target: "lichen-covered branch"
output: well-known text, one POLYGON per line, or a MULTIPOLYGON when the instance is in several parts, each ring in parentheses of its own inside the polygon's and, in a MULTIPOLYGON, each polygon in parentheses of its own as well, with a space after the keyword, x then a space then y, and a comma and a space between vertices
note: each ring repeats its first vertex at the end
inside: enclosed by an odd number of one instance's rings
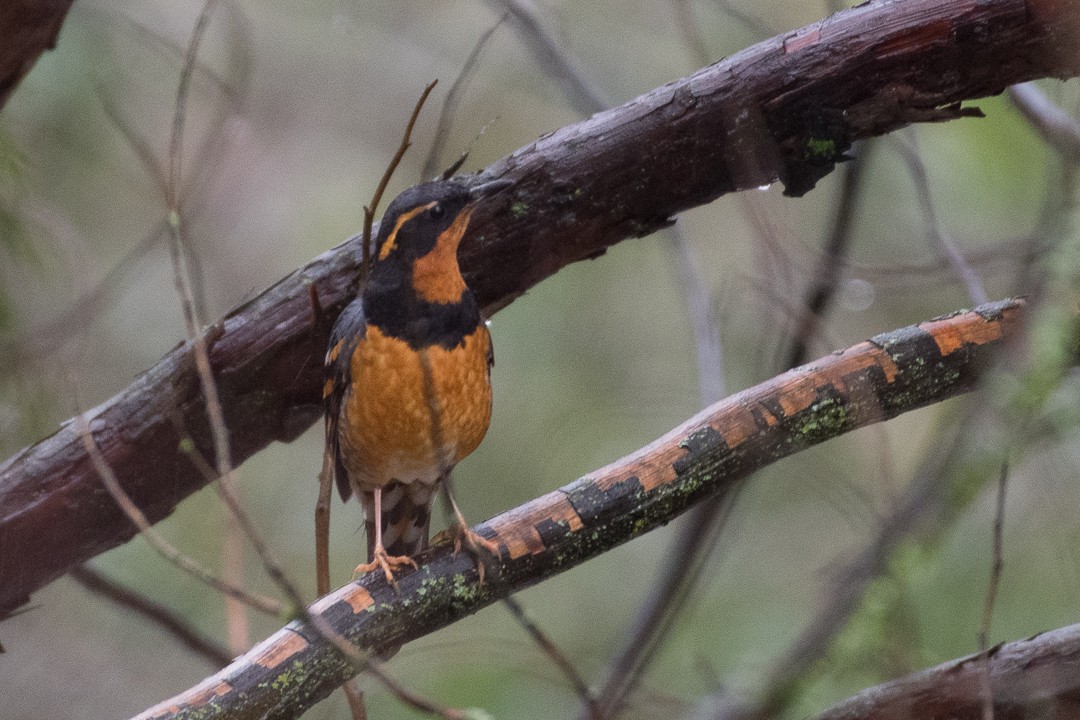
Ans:
MULTIPOLYGON (((500 547, 500 557, 489 561, 484 584, 478 584, 474 558, 442 544, 419 557, 420 569, 398 577, 399 593, 378 573, 371 573, 317 601, 311 608, 344 637, 367 650, 393 648, 434 631, 515 592, 568 569, 670 521, 697 502, 723 490, 761 468, 791 454, 847 432, 971 390, 1017 326, 1024 303, 1018 300, 995 303, 887 333, 786 373, 719 402, 637 452, 476 527, 500 547)), ((338 649, 310 627, 295 621, 195 688, 141 715, 139 720, 192 718, 293 718, 329 693, 353 672, 338 649)))
MULTIPOLYGON (((464 273, 489 314, 569 263, 601 255, 609 245, 662 228, 677 213, 726 193, 782 180, 790 194, 803 193, 833 168, 851 142, 912 123, 978 115, 976 110, 959 107, 962 101, 998 93, 1010 84, 1040 77, 1077 75, 1080 54, 1074 52, 1080 0, 992 0, 968 4, 952 0, 869 3, 762 43, 622 105, 552 133, 490 165, 484 173, 514 180, 514 186, 477 210, 460 254, 464 273)), ((314 285, 331 318, 351 293, 356 274, 354 243, 323 255, 232 312, 209 329, 208 347, 228 427, 234 465, 274 441, 292 440, 318 418, 323 354, 329 327, 313 319, 308 287, 314 285)), ((25 602, 33 591, 85 560, 131 538, 135 530, 104 493, 70 423, 55 434, 15 455, 0 467, 0 616, 25 602)), ((191 448, 212 455, 201 392, 187 344, 174 350, 123 391, 91 413, 91 429, 106 461, 151 521, 158 521, 206 481, 184 452, 191 448)))

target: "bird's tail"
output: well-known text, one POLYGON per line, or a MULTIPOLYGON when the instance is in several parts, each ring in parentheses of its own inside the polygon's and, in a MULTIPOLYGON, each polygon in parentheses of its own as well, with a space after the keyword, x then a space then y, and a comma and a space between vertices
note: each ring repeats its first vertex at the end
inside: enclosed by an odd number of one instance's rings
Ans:
MULTIPOLYGON (((414 556, 428 546, 431 508, 438 485, 415 482, 407 483, 391 482, 382 488, 381 506, 382 538, 387 554, 391 556, 414 556)), ((367 540, 367 561, 372 562, 375 544, 375 531, 374 494, 364 490, 361 494, 361 503, 364 511, 367 540)))

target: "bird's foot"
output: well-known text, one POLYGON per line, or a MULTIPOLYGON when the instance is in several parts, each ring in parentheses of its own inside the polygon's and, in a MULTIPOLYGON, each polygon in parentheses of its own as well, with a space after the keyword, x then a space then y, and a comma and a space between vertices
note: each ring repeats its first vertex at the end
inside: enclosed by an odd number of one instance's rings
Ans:
POLYGON ((454 536, 454 554, 459 553, 463 547, 471 554, 476 562, 479 584, 483 585, 485 574, 485 555, 495 558, 499 557, 499 545, 493 541, 486 538, 472 530, 464 524, 457 524, 448 529, 454 536))
POLYGON ((354 578, 377 569, 382 570, 388 583, 397 590, 398 586, 395 577, 395 573, 404 568, 410 566, 414 569, 418 569, 417 563, 410 556, 389 556, 382 545, 378 545, 373 552, 373 561, 358 565, 354 571, 354 578))

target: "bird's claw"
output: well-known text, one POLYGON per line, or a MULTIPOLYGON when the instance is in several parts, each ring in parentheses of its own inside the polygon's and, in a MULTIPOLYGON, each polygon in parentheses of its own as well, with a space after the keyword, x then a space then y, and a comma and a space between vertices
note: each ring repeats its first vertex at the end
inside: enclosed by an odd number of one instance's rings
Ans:
POLYGON ((484 554, 494 558, 500 557, 499 545, 495 542, 484 537, 461 523, 450 529, 454 538, 454 554, 459 553, 464 545, 475 560, 480 586, 484 581, 485 573, 484 554))
POLYGON ((386 553, 385 548, 378 546, 374 552, 372 561, 358 565, 354 571, 354 579, 365 573, 378 569, 382 570, 388 583, 397 590, 398 586, 394 574, 404 567, 410 566, 414 569, 418 569, 417 563, 410 556, 391 556, 386 553))

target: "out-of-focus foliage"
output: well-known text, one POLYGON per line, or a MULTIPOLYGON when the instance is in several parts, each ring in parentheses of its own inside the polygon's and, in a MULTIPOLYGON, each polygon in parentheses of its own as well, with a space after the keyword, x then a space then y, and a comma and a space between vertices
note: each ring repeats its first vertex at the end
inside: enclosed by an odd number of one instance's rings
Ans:
MULTIPOLYGON (((165 245, 152 231, 165 215, 162 178, 179 70, 199 3, 88 0, 75 4, 55 50, 42 58, 0 115, 0 448, 5 456, 123 388, 184 336, 165 245)), ((498 4, 467 0, 265 3, 231 1, 214 15, 189 98, 183 193, 188 238, 197 261, 205 317, 213 318, 354 232, 421 87, 437 76, 439 102, 479 36, 501 16, 498 4)), ((623 243, 600 259, 568 268, 495 316, 495 420, 484 444, 455 473, 459 498, 469 519, 489 517, 633 450, 693 414, 699 406, 693 338, 670 239, 654 237, 623 243)), ((753 693, 772 662, 830 596, 832 571, 866 544, 932 448, 968 413, 964 399, 899 418, 785 460, 747 484, 699 589, 628 709, 629 717, 676 716, 721 682, 734 693, 753 693)), ((893 673, 975 651, 990 559, 993 470, 973 470, 963 461, 951 478, 968 500, 931 543, 906 545, 837 645, 802 687, 792 713, 807 712, 893 673)), ((35 596, 37 608, 1 625, 0 693, 6 718, 125 716, 180 691, 210 672, 208 666, 150 626, 62 579, 35 596)), ((840 183, 836 173, 801 200, 783 199, 778 188, 727 197, 678 219, 709 290, 724 349, 727 393, 777 374, 795 308, 829 229, 840 183)), ((1026 242, 1061 186, 1058 163, 1005 99, 979 101, 988 117, 916 129, 938 214, 995 298, 1030 290, 1016 280, 1026 242)), ((814 356, 972 303, 929 239, 911 175, 888 138, 871 153, 839 297, 814 356)), ((1074 621, 1080 565, 1075 474, 1080 448, 1065 411, 1011 467, 1004 575, 991 640, 1011 639, 1074 621)), ((540 4, 543 21, 608 103, 619 103, 696 68, 679 14, 686 6, 713 61, 759 39, 715 2, 597 1, 540 4)), ((498 718, 568 717, 578 705, 567 683, 499 606, 400 651, 388 669, 400 682, 447 705, 483 707, 498 718)), ((673 533, 665 529, 524 593, 521 599, 590 680, 595 680, 667 561, 673 533)), ((441 165, 449 164, 486 127, 466 166, 473 170, 578 117, 509 22, 495 33, 463 97, 441 165)), ((313 514, 322 430, 314 429, 292 445, 271 447, 239 469, 243 495, 267 539, 308 593, 314 590, 313 514)), ((225 638, 221 597, 174 571, 138 540, 95 561, 108 574, 167 603, 211 636, 225 638)), ((160 528, 174 543, 212 567, 219 566, 226 514, 212 490, 185 501, 160 528)), ((345 582, 363 551, 359 507, 334 506, 332 552, 336 583, 345 582)), ((825 7, 782 1, 750 9, 778 33, 821 17, 825 7)), ((435 127, 428 111, 390 195, 417 181, 435 127)), ((401 716, 395 701, 374 686, 368 698, 372 717, 401 716)), ((337 696, 307 713, 310 718, 347 718, 344 699, 337 696)), ((1076 382, 1049 394, 1052 408, 1076 408, 1076 382)), ((1067 206, 1054 226, 1063 248, 1076 247, 1067 206)), ((274 590, 253 560, 246 576, 253 588, 274 590)), ((253 618, 253 641, 278 627, 278 619, 253 618)), ((1046 86, 1069 108, 1077 97, 1071 86, 1046 86)), ((992 442, 964 456, 995 452, 992 442)))

